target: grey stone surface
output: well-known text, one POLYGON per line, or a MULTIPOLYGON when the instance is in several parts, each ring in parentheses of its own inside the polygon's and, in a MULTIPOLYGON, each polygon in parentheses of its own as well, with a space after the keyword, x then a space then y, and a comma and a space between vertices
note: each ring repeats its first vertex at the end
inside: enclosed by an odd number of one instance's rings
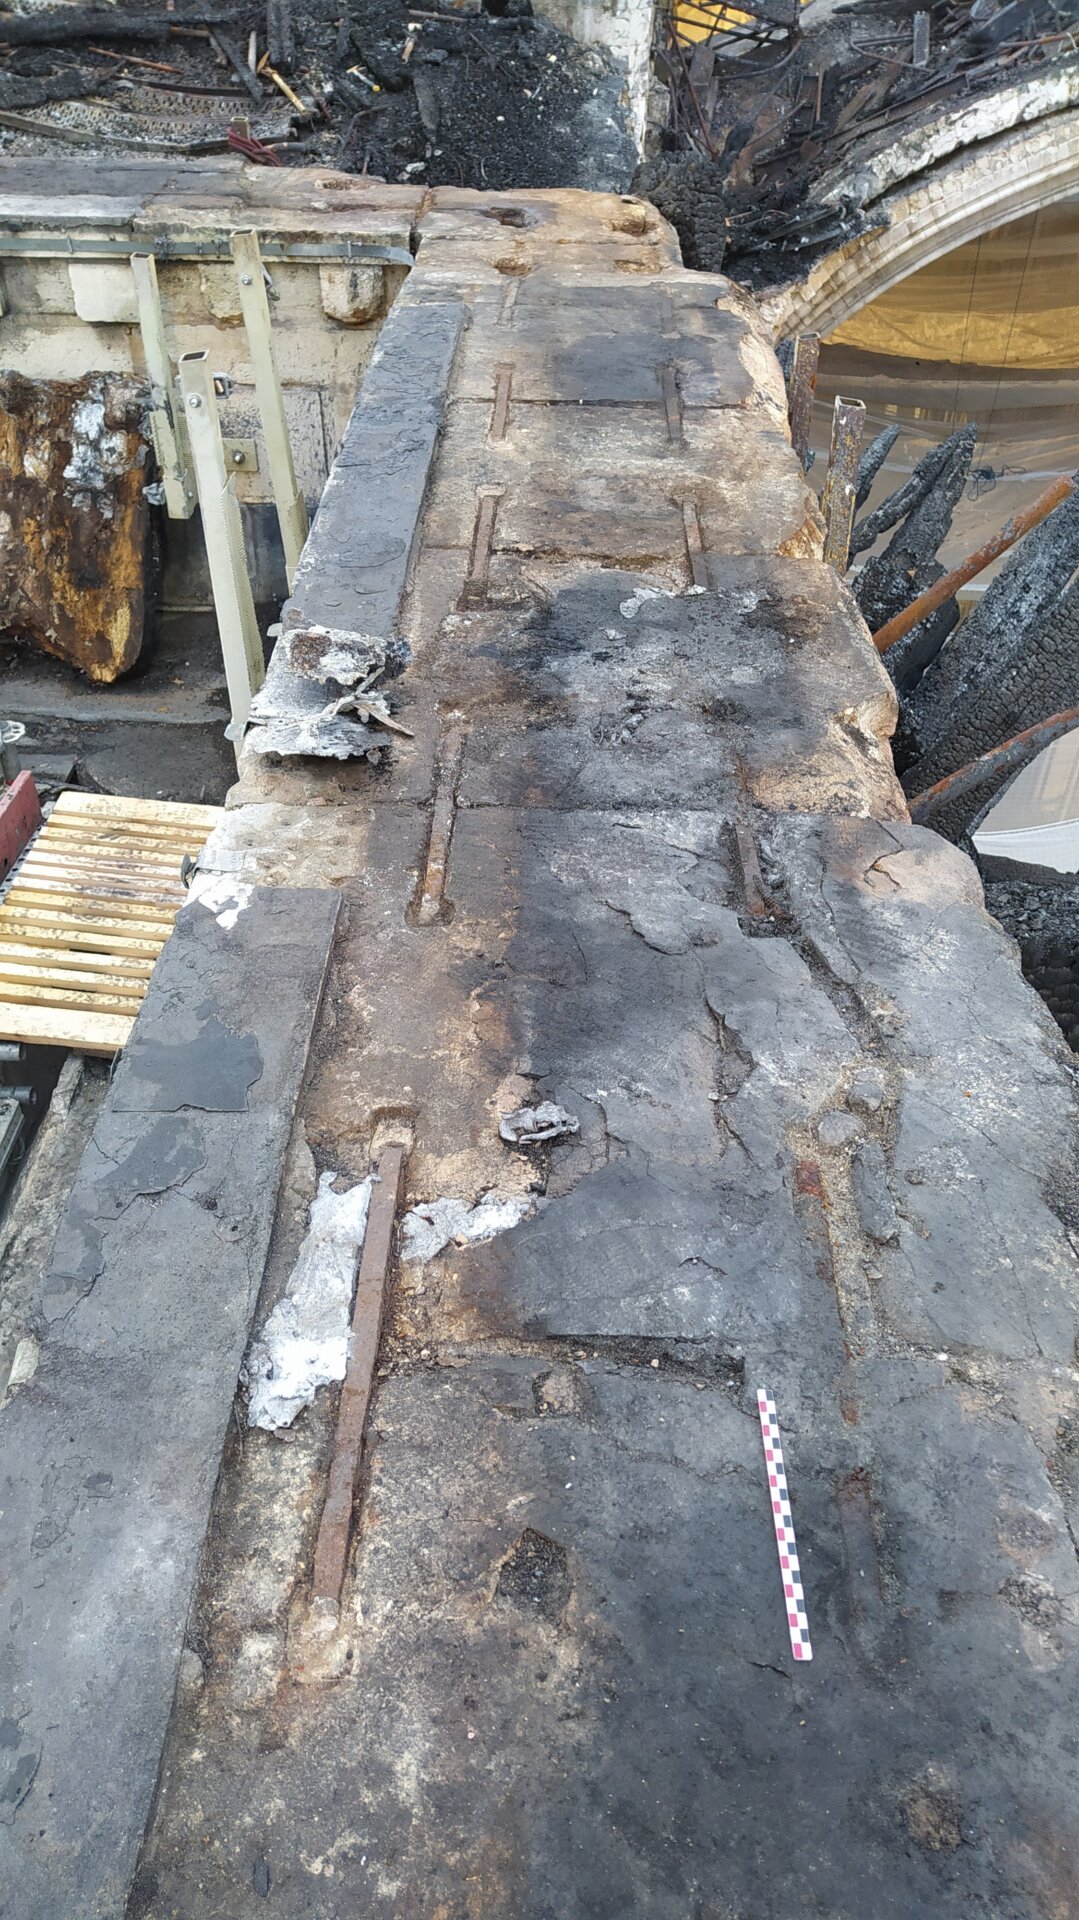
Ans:
POLYGON ((752 1397, 683 1371, 628 1364, 600 1353, 500 1355, 385 1383, 376 1413, 370 1500, 381 1521, 366 1534, 356 1575, 364 1610, 353 1631, 351 1671, 306 1706, 303 1739, 265 1745, 247 1727, 241 1780, 213 1752, 174 1758, 170 1792, 190 1831, 213 1833, 184 1872, 163 1846, 149 1848, 137 1914, 225 1916, 261 1911, 250 1890, 255 1860, 267 1862, 275 1911, 288 1918, 492 1913, 527 1920, 728 1914, 747 1920, 819 1914, 832 1920, 1047 1913, 1074 1883, 1060 1843, 1070 1824, 1074 1702, 1074 1562, 1044 1463, 1016 1423, 923 1360, 859 1382, 863 1426, 845 1426, 829 1396, 808 1393, 802 1416, 784 1420, 787 1463, 814 1639, 814 1664, 792 1672, 752 1397))
MULTIPOLYGON (((383 328, 359 398, 325 488, 281 619, 285 628, 320 628, 389 640, 395 633, 433 457, 445 411, 447 386, 463 322, 461 301, 410 306, 405 298, 394 307, 383 328)), ((260 713, 273 722, 275 752, 327 753, 332 757, 369 750, 371 735, 356 725, 320 735, 311 720, 341 693, 329 676, 323 689, 290 667, 280 646, 270 658, 266 683, 253 708, 256 738, 260 713), (285 722, 294 714, 297 740, 290 747, 285 722)))
POLYGON ((878 1141, 867 1141, 858 1148, 852 1159, 852 1180, 855 1204, 861 1227, 868 1238, 881 1244, 897 1241, 899 1237, 899 1221, 888 1184, 885 1157, 878 1141))
MULTIPOLYGON (((380 1915, 399 1920, 721 1920, 1038 1920, 1075 1911, 1079 1395, 1074 1374, 1076 1192, 1071 1065, 958 853, 907 824, 887 750, 895 697, 844 588, 814 559, 727 554, 701 516, 708 593, 660 593, 689 581, 684 521, 660 565, 609 572, 572 463, 580 435, 530 434, 509 526, 522 550, 493 552, 487 605, 461 607, 470 517, 456 496, 483 472, 496 366, 513 363, 516 400, 565 406, 588 378, 620 408, 691 338, 710 345, 681 381, 740 417, 770 417, 775 369, 749 323, 716 324, 721 282, 596 268, 594 231, 622 232, 624 206, 540 244, 535 224, 504 234, 481 196, 465 196, 462 234, 448 200, 429 218, 410 298, 482 278, 452 383, 453 429, 440 444, 402 627, 414 653, 397 695, 418 740, 382 769, 246 770, 237 806, 217 848, 285 881, 329 877, 346 902, 302 1117, 308 1199, 318 1163, 361 1177, 391 1128, 409 1134, 407 1210, 495 1193, 515 1202, 519 1222, 482 1246, 445 1238, 397 1266, 375 1386, 352 1560, 335 1621, 309 1606, 310 1547, 325 1482, 332 1412, 316 1402, 284 1445, 252 1433, 225 1458, 156 1806, 131 1901, 131 1920, 380 1915), (809 1666, 791 1660, 754 1397, 761 1384, 777 1394, 815 1651, 809 1666), (548 1100, 575 1115, 580 1132, 523 1151, 498 1139, 497 1116, 548 1100), (441 918, 416 923, 436 768, 447 878, 441 918), (859 1148, 824 1149, 834 1115, 857 1119, 859 1148), (568 502, 565 550, 555 551, 555 500, 568 502)), ((665 409, 654 409, 637 508, 659 525, 679 466, 665 409)), ((193 1159, 181 1113, 141 1148, 143 1183, 193 1159)), ((71 1293, 99 1256, 81 1232, 65 1263, 71 1293)), ((126 1207, 130 1181, 110 1163, 103 1205, 126 1207)))
POLYGON ((153 1792, 221 1447, 273 1222, 276 1192, 338 912, 332 892, 255 890, 233 926, 226 928, 199 902, 186 907, 156 969, 145 1003, 82 1162, 30 1320, 41 1349, 35 1374, 0 1410, 3 1481, 0 1558, 5 1569, 0 1648, 2 1693, 0 1875, 11 1920, 61 1920, 121 1913, 153 1792))

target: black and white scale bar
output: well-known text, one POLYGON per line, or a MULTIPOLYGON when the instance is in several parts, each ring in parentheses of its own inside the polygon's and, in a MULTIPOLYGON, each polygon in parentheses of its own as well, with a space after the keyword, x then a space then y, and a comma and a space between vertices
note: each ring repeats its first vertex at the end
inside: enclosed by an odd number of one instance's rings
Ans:
POLYGON ((806 1611, 775 1402, 767 1390, 762 1388, 756 1393, 768 1475, 769 1490, 786 1606, 787 1619, 793 1656, 796 1661, 804 1662, 813 1659, 806 1611))

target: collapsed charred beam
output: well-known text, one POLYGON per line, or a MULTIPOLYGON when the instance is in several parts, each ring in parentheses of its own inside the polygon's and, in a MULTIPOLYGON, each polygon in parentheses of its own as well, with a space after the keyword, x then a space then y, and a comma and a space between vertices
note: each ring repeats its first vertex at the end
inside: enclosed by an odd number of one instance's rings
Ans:
POLYGON ((241 16, 237 7, 204 7, 179 11, 170 16, 161 10, 127 14, 112 8, 87 8, 65 7, 20 14, 4 14, 0 20, 0 40, 9 46, 42 45, 62 45, 74 40, 125 39, 165 41, 173 25, 219 25, 231 23, 241 16))
POLYGON ((971 424, 929 450, 915 466, 908 479, 882 502, 878 508, 855 525, 852 540, 852 556, 870 549, 879 538, 918 508, 947 473, 952 456, 970 440, 970 458, 980 429, 971 424))
POLYGON ((900 428, 898 424, 892 424, 883 429, 870 443, 862 456, 857 473, 855 500, 855 511, 860 510, 868 498, 874 482, 899 436, 900 428))
POLYGON ((1072 1049, 1079 1052, 1079 876, 997 860, 989 864, 1002 876, 985 878, 986 907, 1018 943, 1023 975, 1044 1000, 1072 1049))
POLYGON ((1027 765, 1052 742, 1079 726, 1079 706, 1057 713, 995 747, 911 798, 910 807, 912 820, 930 828, 956 843, 971 839, 993 805, 1027 765))
POLYGON ((1071 579, 1079 564, 1079 491, 1075 491, 1013 551, 975 609, 953 634, 905 704, 904 721, 911 761, 903 780, 908 791, 920 791, 999 741, 1075 703, 1079 695, 1079 582, 1071 579))
MULTIPOLYGON (((913 502, 884 552, 869 559, 854 584, 855 597, 872 631, 882 627, 945 573, 936 556, 951 527, 954 510, 965 489, 979 430, 974 425, 961 429, 920 461, 905 488, 898 490, 913 502)), ((887 501, 878 516, 886 517, 887 501)))

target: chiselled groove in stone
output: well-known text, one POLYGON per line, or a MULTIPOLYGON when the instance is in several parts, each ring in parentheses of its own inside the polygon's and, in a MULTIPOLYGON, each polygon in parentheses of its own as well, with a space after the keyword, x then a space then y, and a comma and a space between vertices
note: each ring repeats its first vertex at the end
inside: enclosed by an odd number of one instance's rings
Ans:
POLYGON ((490 440, 501 440, 505 438, 508 425, 513 370, 511 364, 500 364, 496 369, 496 388, 491 423, 488 436, 490 440))
POLYGON ((734 841, 742 878, 742 889, 747 912, 756 917, 768 913, 768 904, 755 839, 750 829, 745 823, 736 820, 733 824, 734 841))
POLYGON ((663 400, 668 436, 672 445, 680 447, 684 444, 684 428, 681 398, 675 365, 671 364, 664 367, 661 375, 663 400))
POLYGON ((693 585, 700 588, 707 588, 709 583, 707 560, 705 554, 697 504, 688 498, 682 502, 682 511, 687 557, 693 585))
POLYGON ((514 318, 520 285, 517 279, 512 278, 507 280, 503 293, 499 312, 497 325, 512 325, 514 318))
POLYGON ((467 732, 462 724, 455 723, 447 730, 440 758, 421 894, 416 911, 416 923, 421 926, 435 925, 445 914, 445 885, 451 846, 456 807, 456 793, 467 732))
POLYGON ((471 547, 468 572, 461 595, 461 607, 465 609, 477 609, 486 605, 489 568, 498 504, 504 490, 495 488, 482 488, 477 490, 477 510, 471 547))

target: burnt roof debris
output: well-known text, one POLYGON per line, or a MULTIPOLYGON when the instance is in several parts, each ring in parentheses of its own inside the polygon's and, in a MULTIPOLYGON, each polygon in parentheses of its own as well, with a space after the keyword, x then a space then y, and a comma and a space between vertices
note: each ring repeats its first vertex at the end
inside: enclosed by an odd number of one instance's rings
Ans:
POLYGON ((238 0, 238 4, 182 5, 175 12, 61 7, 0 13, 0 154, 27 153, 62 142, 148 153, 207 153, 233 147, 264 163, 325 164, 393 182, 505 189, 530 185, 625 189, 636 157, 624 105, 624 74, 605 51, 584 47, 532 11, 531 0, 487 0, 459 10, 428 0, 414 12, 401 0, 238 0))
POLYGON ((783 34, 761 22, 689 47, 680 42, 671 0, 660 15, 657 63, 669 89, 670 113, 662 150, 639 167, 634 183, 676 227, 687 266, 726 273, 757 291, 801 278, 815 260, 880 222, 857 189, 845 193, 835 184, 839 169, 946 107, 998 90, 1032 71, 1079 58, 1074 0, 1015 0, 1015 4, 962 0, 869 0, 841 8, 815 24, 811 13, 783 34), (832 180, 825 199, 821 185, 827 174, 832 180))

